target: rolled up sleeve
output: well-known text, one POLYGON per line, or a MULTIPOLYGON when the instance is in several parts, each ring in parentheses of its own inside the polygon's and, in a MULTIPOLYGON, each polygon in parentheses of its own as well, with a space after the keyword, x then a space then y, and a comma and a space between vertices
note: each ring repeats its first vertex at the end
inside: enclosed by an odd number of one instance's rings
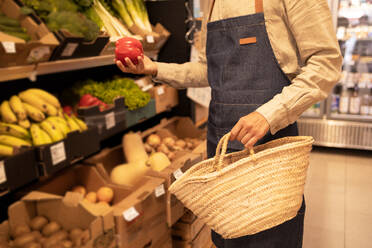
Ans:
POLYGON ((326 98, 339 79, 341 72, 342 58, 334 30, 331 14, 326 0, 285 0, 286 20, 288 26, 295 40, 302 66, 299 74, 292 80, 290 85, 283 88, 282 92, 278 94, 271 100, 257 109, 256 111, 262 114, 268 121, 270 125, 270 130, 273 135, 278 131, 295 122, 305 110, 312 106, 313 104, 326 98))

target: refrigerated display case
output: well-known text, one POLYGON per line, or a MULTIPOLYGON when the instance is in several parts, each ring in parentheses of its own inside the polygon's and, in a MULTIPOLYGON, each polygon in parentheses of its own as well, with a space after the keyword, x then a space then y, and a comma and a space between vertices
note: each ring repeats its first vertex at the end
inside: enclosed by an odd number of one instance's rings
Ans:
POLYGON ((334 18, 337 36, 344 59, 341 78, 327 99, 319 104, 319 110, 314 106, 305 112, 299 122, 299 130, 301 135, 312 135, 315 139, 315 145, 333 147, 350 148, 368 150, 372 150, 372 0, 329 0, 328 2, 334 18))

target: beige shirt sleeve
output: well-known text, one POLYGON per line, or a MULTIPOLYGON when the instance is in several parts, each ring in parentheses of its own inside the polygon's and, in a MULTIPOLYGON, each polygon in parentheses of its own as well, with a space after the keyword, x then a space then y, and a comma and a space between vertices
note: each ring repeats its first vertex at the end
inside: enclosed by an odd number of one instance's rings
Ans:
POLYGON ((200 87, 205 87, 209 86, 207 74, 207 66, 205 50, 206 30, 206 23, 204 18, 201 33, 201 38, 202 48, 199 54, 199 62, 188 62, 183 64, 169 63, 165 63, 157 62, 158 71, 157 75, 154 79, 155 81, 164 83, 168 84, 173 87, 177 88, 200 87))
POLYGON ((300 61, 303 65, 299 74, 292 80, 291 84, 283 89, 282 93, 277 95, 271 100, 256 110, 268 120, 270 126, 270 130, 272 134, 294 122, 298 119, 301 114, 313 104, 326 98, 329 93, 337 82, 340 76, 342 62, 342 58, 334 30, 330 11, 326 0, 317 1, 301 0, 284 0, 286 12, 286 22, 294 38, 297 45, 300 61))

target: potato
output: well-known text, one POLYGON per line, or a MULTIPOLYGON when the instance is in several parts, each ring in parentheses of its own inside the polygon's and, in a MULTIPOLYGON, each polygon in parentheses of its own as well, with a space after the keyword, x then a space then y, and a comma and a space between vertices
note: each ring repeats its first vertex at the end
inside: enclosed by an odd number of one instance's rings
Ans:
POLYGON ((175 146, 177 146, 183 149, 186 148, 186 142, 184 140, 180 139, 175 142, 175 146))
POLYGON ((73 245, 72 241, 68 240, 63 240, 61 243, 62 247, 65 248, 72 248, 73 246, 73 245))
POLYGON ((73 241, 75 241, 77 239, 81 238, 82 233, 83 231, 79 228, 75 228, 71 230, 69 234, 69 238, 73 241))
POLYGON ((172 148, 175 144, 175 140, 171 137, 167 137, 163 139, 163 144, 165 144, 168 148, 172 149, 172 148))
POLYGON ((175 152, 171 152, 167 155, 170 161, 173 161, 176 157, 176 153, 175 152))
POLYGON ((87 244, 90 239, 90 235, 89 231, 85 230, 83 230, 82 237, 82 243, 83 245, 87 244))
POLYGON ((156 134, 153 134, 149 135, 146 141, 147 144, 150 145, 150 146, 155 148, 159 146, 161 142, 161 138, 157 135, 156 134))
POLYGON ((23 247, 25 248, 42 248, 41 244, 40 244, 36 242, 31 242, 33 243, 28 243, 28 244, 23 247))
POLYGON ((31 243, 35 241, 35 237, 34 235, 30 233, 26 233, 21 236, 17 237, 14 242, 14 247, 17 248, 23 248, 26 244, 31 243))
POLYGON ((148 144, 146 143, 145 142, 144 146, 147 153, 152 153, 154 149, 148 144))
POLYGON ((41 231, 34 231, 30 233, 33 235, 34 235, 36 241, 40 242, 40 241, 42 238, 43 237, 41 233, 39 232, 41 231))
POLYGON ((193 149, 194 147, 193 143, 191 142, 186 142, 186 145, 187 149, 193 149))
POLYGON ((55 233, 51 236, 50 235, 49 239, 53 239, 57 240, 57 242, 63 241, 64 240, 68 238, 68 234, 65 230, 61 230, 55 233))
POLYGON ((26 225, 19 225, 15 226, 15 227, 13 231, 13 235, 12 235, 14 239, 15 239, 23 235, 24 234, 29 233, 31 232, 30 228, 26 225))
POLYGON ((49 224, 45 225, 43 229, 42 230, 42 234, 47 237, 51 236, 53 234, 61 229, 61 227, 57 222, 53 221, 52 220, 49 224))
POLYGON ((37 231, 42 230, 43 227, 48 223, 48 219, 46 217, 42 216, 37 216, 33 218, 30 223, 30 226, 32 230, 36 230, 37 231))
POLYGON ((43 248, 56 248, 58 241, 55 239, 47 238, 43 243, 43 248))
POLYGON ((161 144, 157 149, 157 152, 162 152, 167 155, 168 155, 170 151, 166 145, 165 144, 161 144))

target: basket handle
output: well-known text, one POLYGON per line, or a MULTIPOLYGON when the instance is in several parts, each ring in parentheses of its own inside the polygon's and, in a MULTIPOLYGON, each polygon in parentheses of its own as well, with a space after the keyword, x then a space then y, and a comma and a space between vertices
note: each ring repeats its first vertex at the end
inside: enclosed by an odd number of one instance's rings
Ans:
MULTIPOLYGON (((231 134, 231 132, 229 132, 223 136, 220 140, 218 144, 216 149, 216 153, 214 163, 214 168, 218 171, 220 171, 222 169, 223 165, 223 160, 226 154, 228 144, 231 134)), ((252 147, 249 151, 251 156, 254 155, 254 150, 252 147)))

